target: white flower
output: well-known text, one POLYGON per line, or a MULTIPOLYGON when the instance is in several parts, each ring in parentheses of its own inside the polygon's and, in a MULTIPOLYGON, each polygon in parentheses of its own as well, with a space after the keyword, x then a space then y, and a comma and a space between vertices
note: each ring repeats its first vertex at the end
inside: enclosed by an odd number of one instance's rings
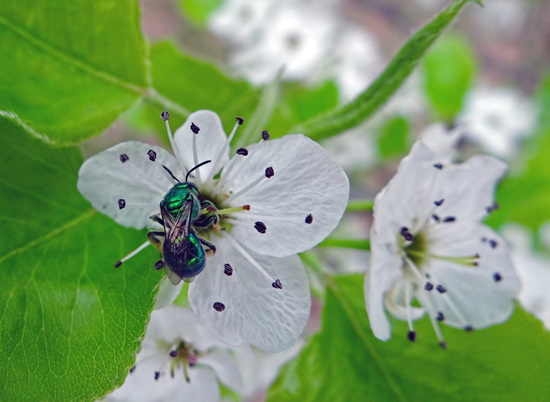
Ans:
POLYGON ((523 140, 533 132, 537 111, 531 101, 512 89, 481 87, 473 90, 467 96, 464 110, 458 118, 458 122, 465 126, 465 137, 479 145, 486 151, 502 158, 511 159, 517 152, 523 140))
POLYGON ((110 401, 166 401, 170 400, 187 401, 220 401, 220 394, 218 380, 233 390, 238 391, 242 388, 241 373, 237 364, 225 348, 199 321, 195 314, 188 310, 173 306, 153 312, 139 353, 136 358, 136 364, 130 371, 123 385, 105 398, 110 401))
POLYGON ((446 347, 439 326, 439 322, 467 330, 478 329, 507 320, 513 309, 513 299, 519 291, 519 281, 513 269, 506 245, 495 232, 479 222, 485 215, 496 207, 493 198, 494 186, 505 170, 505 164, 491 157, 483 156, 472 157, 468 162, 458 165, 444 163, 420 140, 413 146, 410 155, 403 159, 396 174, 375 199, 374 222, 371 231, 371 253, 370 264, 365 280, 365 294, 367 310, 373 332, 378 339, 387 340, 391 337, 390 323, 386 315, 385 309, 399 319, 409 321, 409 340, 415 340, 413 321, 428 313, 442 347, 446 347), (417 300, 421 307, 413 305, 413 299, 417 300))
MULTIPOLYGON (((151 240, 164 240, 166 226, 168 235, 176 233, 175 239, 156 245, 163 250, 163 259, 154 265, 158 269, 163 267, 172 283, 195 279, 189 286, 189 301, 192 308, 208 327, 233 346, 248 343, 266 351, 278 351, 288 348, 296 341, 308 320, 311 301, 305 271, 296 253, 312 248, 321 241, 336 227, 347 206, 349 184, 345 173, 317 143, 302 135, 288 135, 281 139, 264 140, 236 151, 236 155, 230 158, 229 147, 232 137, 241 121, 240 117, 230 136, 226 138, 219 117, 211 111, 199 111, 192 114, 171 140, 176 158, 161 148, 138 142, 121 143, 85 161, 79 172, 78 188, 94 207, 124 226, 139 228, 153 228, 151 240), (190 177, 199 191, 187 189, 182 193, 189 195, 188 212, 183 214, 182 196, 173 197, 173 188, 187 181, 184 173, 206 161, 211 161, 193 170, 190 177), (168 204, 180 211, 180 222, 177 226, 165 212, 168 204), (180 243, 189 246, 189 254, 167 254, 167 247, 177 247, 180 243), (163 216, 170 222, 163 222, 159 217, 161 200, 165 203, 163 216), (206 267, 198 262, 206 249, 206 267), (192 265, 186 264, 195 253, 198 257, 192 265), (181 258, 184 262, 174 263, 173 256, 181 258), (193 244, 190 233, 198 235, 193 244), (199 241, 206 245, 199 251, 199 241)), ((148 241, 135 252, 147 246, 148 241)))

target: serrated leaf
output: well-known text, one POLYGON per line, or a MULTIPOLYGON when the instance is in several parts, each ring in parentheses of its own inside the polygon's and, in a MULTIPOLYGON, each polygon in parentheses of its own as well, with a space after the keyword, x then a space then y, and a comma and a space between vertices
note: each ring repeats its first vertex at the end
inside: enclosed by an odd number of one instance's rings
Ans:
POLYGON ((30 136, 12 121, 0 117, 0 158, 3 168, 0 184, 2 195, 0 199, 2 234, 0 245, 0 400, 95 400, 122 383, 133 362, 153 304, 155 288, 161 276, 151 266, 155 252, 147 250, 117 270, 112 264, 144 241, 144 233, 120 227, 108 218, 94 211, 88 202, 81 197, 76 188, 77 174, 82 158, 77 147, 53 148, 30 136))
POLYGON ((342 132, 359 124, 368 118, 391 97, 413 70, 430 46, 457 15, 464 5, 472 0, 455 0, 430 22, 412 36, 392 60, 388 66, 374 82, 354 100, 344 106, 333 109, 328 112, 313 118, 293 128, 291 132, 301 132, 316 140, 326 138, 342 132))
POLYGON ((464 39, 454 34, 443 38, 433 47, 423 60, 422 67, 424 78, 424 85, 427 96, 438 117, 450 123, 456 114, 462 109, 464 97, 471 84, 475 74, 476 62, 472 49, 464 39))
POLYGON ((8 111, 13 118, 17 114, 19 123, 39 135, 60 143, 77 142, 101 131, 140 97, 146 88, 145 45, 140 31, 139 8, 136 0, 122 0, 118 1, 102 0, 69 1, 53 0, 38 2, 31 0, 8 0, 0 2, 0 47, 5 56, 0 66, 0 110, 8 111))
POLYGON ((527 400, 544 400, 550 393, 550 383, 546 380, 550 367, 550 335, 535 318, 519 309, 508 323, 471 333, 444 327, 443 332, 449 346, 447 350, 440 349, 428 318, 414 322, 418 340, 413 344, 407 340, 407 322, 394 322, 392 339, 387 342, 376 340, 369 326, 363 299, 363 276, 348 276, 334 278, 334 284, 327 288, 321 332, 314 336, 298 358, 287 364, 269 393, 269 401, 307 401, 330 400, 354 401, 377 400, 421 400, 428 401, 451 400, 493 400, 504 401, 527 400))

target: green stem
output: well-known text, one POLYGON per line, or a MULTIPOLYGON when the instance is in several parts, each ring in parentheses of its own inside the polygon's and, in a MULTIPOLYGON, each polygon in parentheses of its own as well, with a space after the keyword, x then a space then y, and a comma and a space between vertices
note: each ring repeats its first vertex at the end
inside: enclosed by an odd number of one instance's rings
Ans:
POLYGON ((374 200, 354 200, 349 202, 346 209, 348 212, 361 211, 372 211, 374 204, 374 200))
POLYGON ((442 32, 456 16, 465 4, 471 1, 480 2, 475 0, 454 0, 451 4, 420 30, 415 33, 400 50, 387 67, 377 79, 355 99, 349 103, 312 118, 294 127, 290 132, 300 132, 317 141, 335 135, 353 127, 366 120, 388 100, 400 87, 416 66, 433 42, 439 37, 442 32))
POLYGON ((320 247, 329 247, 342 248, 362 250, 369 251, 370 249, 370 239, 345 239, 327 238, 317 246, 320 247))

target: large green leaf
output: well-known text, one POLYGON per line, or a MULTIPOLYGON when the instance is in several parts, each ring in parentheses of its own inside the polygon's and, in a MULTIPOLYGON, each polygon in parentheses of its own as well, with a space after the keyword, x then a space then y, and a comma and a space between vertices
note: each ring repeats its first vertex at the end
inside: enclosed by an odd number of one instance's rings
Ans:
POLYGON ((425 57, 422 64, 424 77, 424 85, 426 93, 438 117, 450 123, 456 114, 462 109, 464 96, 470 87, 475 73, 476 61, 472 50, 466 40, 456 35, 450 35, 441 39, 425 57))
POLYGON ((44 1, 22 0, 5 0, 0 3, 0 47, 4 56, 0 66, 0 109, 18 115, 20 123, 36 133, 58 142, 76 142, 104 129, 122 112, 129 108, 146 90, 145 45, 140 30, 139 9, 137 0, 90 0, 74 1, 52 0, 44 1))
POLYGON ((338 134, 361 123, 373 114, 401 85, 413 70, 430 46, 440 35, 450 22, 454 19, 465 4, 471 1, 480 2, 473 0, 455 0, 430 22, 410 38, 393 59, 381 75, 364 91, 354 100, 344 106, 333 109, 328 112, 313 118, 295 127, 292 131, 303 133, 317 140, 338 134))
POLYGON ((2 228, 0 253, 0 400, 91 400, 100 397, 122 383, 132 364, 152 308, 155 289, 161 275, 152 268, 153 250, 145 251, 117 270, 112 266, 115 261, 144 241, 144 233, 120 227, 108 218, 94 211, 76 190, 77 172, 82 161, 79 150, 75 147, 53 148, 32 137, 12 121, 0 118, 0 159, 3 167, 0 182, 0 224, 2 228))
POLYGON ((550 368, 550 335, 535 318, 518 309, 510 321, 504 324, 471 333, 444 327, 443 331, 449 346, 447 350, 440 349, 429 320, 425 319, 415 323, 418 340, 413 344, 406 339, 407 323, 393 322, 393 338, 387 342, 377 341, 369 327, 363 299, 363 280, 362 275, 334 278, 334 284, 327 289, 321 332, 314 336, 298 358, 287 364, 269 393, 269 401, 311 401, 420 400, 424 401, 457 400, 504 401, 531 400, 545 400, 550 394, 550 383, 547 379, 550 368))

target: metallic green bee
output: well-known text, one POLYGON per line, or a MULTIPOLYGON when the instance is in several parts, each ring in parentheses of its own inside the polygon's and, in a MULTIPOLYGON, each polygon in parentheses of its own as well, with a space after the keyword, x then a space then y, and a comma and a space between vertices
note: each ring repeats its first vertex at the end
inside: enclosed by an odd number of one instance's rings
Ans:
MULTIPOLYGON (((164 268, 168 277, 173 284, 178 284, 182 279, 190 281, 204 269, 206 256, 203 246, 204 244, 213 253, 216 249, 214 245, 196 235, 193 227, 208 227, 218 219, 216 215, 206 214, 201 214, 202 210, 208 206, 207 202, 201 203, 198 188, 191 182, 187 181, 191 172, 211 160, 208 160, 197 165, 187 173, 185 182, 179 182, 171 188, 160 203, 160 217, 156 214, 150 218, 163 225, 165 231, 151 231, 148 235, 149 240, 160 249, 161 242, 157 237, 165 237, 162 246, 162 259, 155 264, 156 269, 164 268)), ((172 173, 168 171, 173 177, 172 173)))

